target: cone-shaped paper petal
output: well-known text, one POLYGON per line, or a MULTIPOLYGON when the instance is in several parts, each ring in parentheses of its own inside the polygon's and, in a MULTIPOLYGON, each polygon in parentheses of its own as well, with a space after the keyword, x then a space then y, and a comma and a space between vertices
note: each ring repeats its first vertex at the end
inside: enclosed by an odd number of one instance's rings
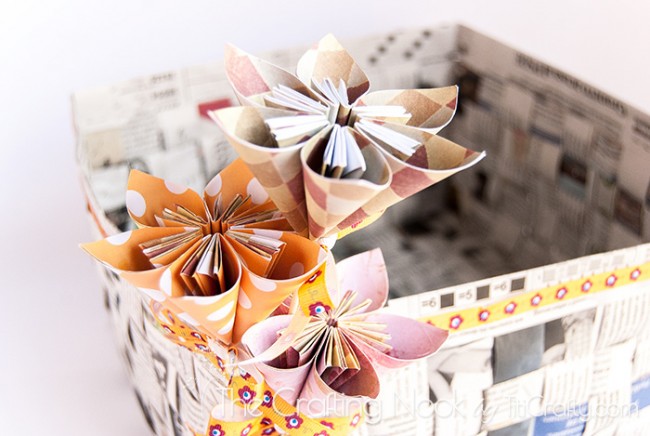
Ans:
POLYGON ((336 390, 327 385, 320 376, 317 368, 319 364, 313 365, 300 394, 299 399, 306 401, 307 406, 305 412, 308 416, 325 416, 329 415, 348 416, 354 414, 367 398, 374 399, 379 395, 380 383, 372 362, 353 341, 351 345, 360 363, 360 370, 336 390))
POLYGON ((281 212, 298 233, 305 233, 307 227, 305 202, 300 157, 301 144, 279 148, 275 147, 273 138, 263 120, 267 117, 271 117, 279 111, 270 109, 247 107, 235 107, 212 112, 211 117, 224 131, 229 142, 236 150, 281 212))
POLYGON ((322 158, 326 141, 325 137, 321 140, 308 142, 301 151, 310 236, 312 238, 318 238, 328 235, 336 226, 364 204, 389 186, 391 179, 390 170, 383 156, 367 139, 352 130, 366 162, 367 168, 361 179, 338 179, 321 176, 318 171, 322 164, 322 158))
POLYGON ((423 128, 434 135, 451 121, 456 111, 458 91, 457 85, 439 88, 404 90, 385 90, 372 92, 362 97, 359 103, 361 105, 373 106, 394 105, 404 107, 411 116, 406 125, 423 128))
POLYGON ((336 268, 337 274, 340 279, 339 294, 341 295, 350 290, 356 291, 358 294, 351 306, 355 306, 370 298, 372 302, 364 311, 371 312, 381 308, 385 305, 388 297, 389 285, 384 259, 380 249, 374 249, 347 258, 337 263, 336 268))
POLYGON ((336 86, 342 79, 347 86, 348 99, 351 105, 367 92, 370 86, 369 79, 349 53, 336 39, 333 35, 329 34, 320 40, 316 47, 310 49, 302 56, 297 65, 297 74, 299 79, 305 83, 310 84, 314 81, 320 83, 328 77, 336 86))
MULTIPOLYGON (((233 338, 234 342, 239 341, 242 335, 249 327, 270 315, 287 297, 298 289, 320 266, 326 259, 326 252, 312 241, 294 234, 277 232, 279 235, 279 239, 287 243, 284 251, 275 268, 271 279, 264 278, 251 272, 249 268, 244 265, 242 283, 238 304, 237 321, 233 338)), ((265 232, 259 229, 254 232, 265 232)))
POLYGON ((457 173, 472 166, 481 160, 486 154, 472 151, 441 137, 412 127, 388 123, 383 124, 398 132, 418 140, 424 144, 405 162, 377 144, 377 149, 381 150, 389 165, 393 176, 390 187, 374 197, 341 226, 348 225, 348 221, 356 220, 356 222, 368 216, 381 211, 416 193, 457 173))
MULTIPOLYGON (((295 402, 304 384, 312 362, 310 361, 303 365, 295 368, 279 368, 272 366, 268 363, 260 362, 253 364, 258 371, 263 375, 268 386, 289 403, 295 406, 295 402)), ((288 327, 293 317, 290 315, 283 315, 269 318, 251 327, 242 337, 242 343, 253 357, 260 355, 272 346, 278 340, 278 331, 285 329, 288 327)))
POLYGON ((214 210, 216 200, 221 196, 222 201, 228 201, 239 195, 245 198, 247 195, 251 195, 251 201, 253 206, 265 203, 269 198, 267 194, 245 164, 241 159, 237 159, 211 179, 206 186, 203 193, 204 199, 210 211, 214 210))
POLYGON ((248 53, 234 46, 227 44, 225 50, 225 67, 227 76, 241 103, 245 105, 250 104, 264 106, 263 96, 279 85, 284 85, 312 98, 317 99, 313 92, 295 76, 281 68, 248 53))
POLYGON ((173 227, 162 228, 152 227, 133 230, 117 234, 95 242, 82 244, 81 247, 91 255, 106 265, 116 270, 123 271, 142 271, 155 268, 146 256, 142 251, 140 244, 155 239, 182 233, 187 230, 182 227, 173 227))
POLYGON ((232 336, 234 325, 236 319, 237 301, 240 290, 240 282, 238 281, 231 289, 224 293, 215 296, 205 297, 180 297, 166 300, 172 305, 177 307, 176 313, 182 319, 181 314, 185 313, 189 315, 197 321, 197 325, 195 327, 206 332, 211 336, 219 340, 225 344, 230 344, 232 340, 232 336))
POLYGON ((207 219, 203 201, 197 193, 186 187, 158 178, 137 170, 132 170, 129 176, 126 197, 126 207, 133 220, 140 226, 155 227, 159 225, 155 217, 162 217, 163 209, 168 208, 176 211, 176 205, 183 206, 202 218, 207 219))
POLYGON ((363 343, 362 348, 377 368, 382 368, 390 369, 402 367, 416 360, 430 356, 437 351, 447 338, 448 332, 434 326, 401 316, 376 312, 366 316, 365 321, 375 323, 380 323, 386 325, 386 332, 391 335, 387 343, 393 347, 390 352, 384 353, 363 343))

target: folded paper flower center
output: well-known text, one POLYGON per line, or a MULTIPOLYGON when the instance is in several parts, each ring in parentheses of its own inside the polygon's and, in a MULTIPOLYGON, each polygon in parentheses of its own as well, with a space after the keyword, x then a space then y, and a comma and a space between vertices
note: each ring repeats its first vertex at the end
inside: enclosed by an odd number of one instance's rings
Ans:
POLYGON ((207 226, 203 227, 203 232, 204 236, 210 234, 223 234, 225 230, 221 220, 217 221, 212 221, 208 229, 207 226))
MULTIPOLYGON (((310 310, 312 314, 310 322, 294 339, 284 355, 274 360, 274 364, 280 367, 293 368, 305 364, 310 361, 315 362, 322 377, 328 383, 346 370, 358 371, 360 367, 359 359, 357 355, 359 348, 362 343, 387 353, 393 348, 388 343, 390 335, 385 332, 387 328, 386 324, 367 321, 365 311, 372 303, 370 299, 357 303, 358 292, 349 290, 345 293, 338 306, 331 309, 320 303, 313 304, 310 310), (331 368, 337 368, 335 372, 331 372, 331 368)), ((282 330, 279 335, 286 334, 282 330)))
POLYGON ((274 87, 264 98, 265 106, 291 111, 296 114, 264 119, 277 147, 291 146, 308 140, 326 129, 330 129, 325 141, 324 147, 320 147, 318 161, 313 169, 323 176, 331 178, 361 178, 367 169, 362 149, 364 143, 373 142, 401 159, 406 159, 412 156, 422 143, 416 139, 389 127, 391 123, 395 125, 404 125, 413 117, 402 105, 373 105, 367 106, 350 100, 347 84, 341 79, 336 81, 326 77, 322 80, 312 80, 311 89, 301 92, 281 84, 274 87))
POLYGON ((253 203, 250 194, 245 197, 238 194, 224 202, 219 195, 212 206, 204 200, 202 213, 179 204, 164 208, 155 218, 160 227, 179 228, 183 231, 142 243, 140 247, 151 263, 155 267, 177 262, 178 266, 174 268, 176 282, 186 295, 201 296, 209 296, 223 293, 232 287, 239 274, 237 253, 247 260, 249 265, 257 265, 255 272, 267 278, 272 274, 286 243, 273 234, 265 235, 248 228, 248 226, 280 218, 278 210, 269 202, 258 204, 253 203))

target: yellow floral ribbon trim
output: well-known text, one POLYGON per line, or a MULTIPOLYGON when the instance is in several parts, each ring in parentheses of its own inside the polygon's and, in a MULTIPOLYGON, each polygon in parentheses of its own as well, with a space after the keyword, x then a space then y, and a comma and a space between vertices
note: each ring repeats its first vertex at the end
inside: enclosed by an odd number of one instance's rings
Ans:
POLYGON ((650 262, 638 266, 628 267, 618 269, 568 281, 557 285, 515 294, 509 298, 505 297, 498 302, 492 304, 480 305, 430 316, 420 317, 419 320, 449 330, 451 334, 480 327, 488 324, 506 320, 515 316, 544 309, 550 306, 595 294, 620 288, 632 284, 650 280, 650 262))
POLYGON ((301 310, 305 315, 309 315, 315 312, 315 306, 322 306, 329 310, 334 307, 333 303, 328 292, 326 282, 326 274, 327 262, 324 262, 316 272, 301 285, 297 292, 298 300, 298 304, 301 310))

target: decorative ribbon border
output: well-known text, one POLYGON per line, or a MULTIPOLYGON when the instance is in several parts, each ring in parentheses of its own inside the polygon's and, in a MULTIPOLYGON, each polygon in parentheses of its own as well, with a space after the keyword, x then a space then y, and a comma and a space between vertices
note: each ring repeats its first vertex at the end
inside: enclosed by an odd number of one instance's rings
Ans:
POLYGON ((430 316, 420 317, 419 320, 449 330, 452 335, 457 332, 464 331, 501 321, 559 303, 589 296, 595 294, 620 288, 632 284, 650 280, 650 261, 638 266, 621 268, 612 271, 595 274, 585 278, 576 279, 540 289, 516 294, 509 297, 505 297, 498 302, 485 305, 478 305, 468 308, 430 316))

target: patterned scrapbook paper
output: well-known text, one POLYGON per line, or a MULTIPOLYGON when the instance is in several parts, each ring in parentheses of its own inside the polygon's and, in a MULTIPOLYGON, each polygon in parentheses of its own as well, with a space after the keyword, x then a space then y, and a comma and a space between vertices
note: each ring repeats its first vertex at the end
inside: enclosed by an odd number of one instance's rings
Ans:
POLYGON ((438 131, 450 122, 456 110, 458 90, 456 86, 418 90, 391 90, 371 92, 369 79, 350 55, 331 34, 303 55, 297 66, 297 76, 234 47, 227 47, 226 71, 232 86, 244 107, 218 110, 210 114, 287 219, 298 232, 308 235, 313 239, 336 234, 359 224, 403 199, 476 163, 484 157, 483 153, 474 152, 437 136, 438 131), (331 177, 323 175, 324 151, 336 126, 348 127, 365 159, 365 171, 354 177, 331 177), (329 108, 321 129, 315 128, 304 134, 296 134, 290 141, 281 143, 270 125, 280 119, 300 125, 310 116, 309 105, 329 108), (399 154, 360 127, 360 123, 369 123, 391 137, 398 135, 399 140, 419 144, 412 157, 399 154), (333 105, 323 88, 324 83, 339 84, 338 96, 344 102, 333 105), (295 106, 283 104, 281 95, 290 95, 302 102, 295 106))

